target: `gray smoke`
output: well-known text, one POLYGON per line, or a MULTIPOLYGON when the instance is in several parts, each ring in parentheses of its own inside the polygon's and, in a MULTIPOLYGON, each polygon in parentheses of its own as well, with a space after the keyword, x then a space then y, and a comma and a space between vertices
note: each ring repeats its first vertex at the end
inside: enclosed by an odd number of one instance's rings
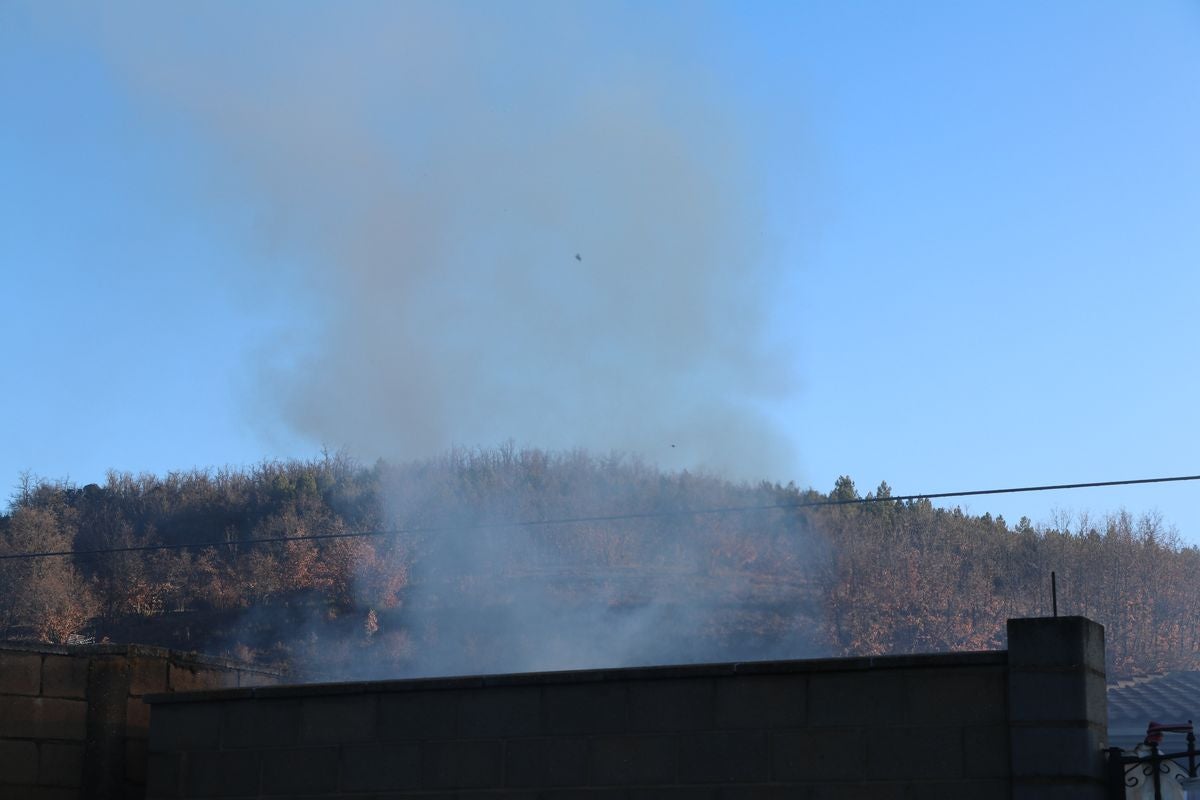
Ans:
POLYGON ((789 445, 762 413, 789 390, 784 358, 771 351, 765 327, 772 277, 762 266, 762 182, 719 76, 689 44, 696 8, 627 10, 617 5, 360 3, 346 6, 221 4, 127 4, 78 15, 148 110, 186 130, 183 135, 214 168, 204 211, 235 229, 248 223, 261 272, 237 277, 239 291, 254 290, 261 305, 305 312, 254 367, 259 427, 281 424, 316 443, 347 448, 358 457, 402 459, 438 453, 453 445, 490 445, 509 439, 539 447, 634 451, 665 467, 700 466, 737 477, 783 476, 794 467, 789 445))
MULTIPOLYGON (((504 526, 513 519, 552 519, 609 512, 654 514, 682 507, 767 505, 771 492, 700 475, 663 474, 634 460, 595 459, 582 452, 554 455, 503 448, 488 452, 454 452, 439 460, 385 471, 390 518, 400 530, 436 526, 436 533, 412 537, 410 579, 402 606, 380 616, 383 631, 403 629, 413 648, 389 664, 386 644, 374 651, 381 655, 355 667, 361 676, 463 674, 477 672, 513 672, 812 656, 819 653, 819 611, 803 587, 811 586, 826 562, 820 537, 810 530, 790 527, 785 513, 767 510, 724 520, 688 515, 538 526, 504 526)), ((328 674, 344 674, 345 666, 325 665, 328 674)))

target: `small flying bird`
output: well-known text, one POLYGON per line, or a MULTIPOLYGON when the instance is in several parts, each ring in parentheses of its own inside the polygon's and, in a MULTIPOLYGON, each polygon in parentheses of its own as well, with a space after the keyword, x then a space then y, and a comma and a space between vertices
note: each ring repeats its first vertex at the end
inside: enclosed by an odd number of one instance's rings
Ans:
POLYGON ((581 262, 582 260, 581 255, 577 253, 576 255, 575 253, 575 260, 581 262))

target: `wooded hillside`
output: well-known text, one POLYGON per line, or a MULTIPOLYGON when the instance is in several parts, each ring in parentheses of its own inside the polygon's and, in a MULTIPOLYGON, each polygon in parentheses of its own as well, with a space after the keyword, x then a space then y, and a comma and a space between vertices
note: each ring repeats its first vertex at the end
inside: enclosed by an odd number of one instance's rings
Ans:
MULTIPOLYGON (((317 677, 388 676, 762 658, 1001 648, 1008 616, 1049 614, 1051 569, 1058 573, 1060 614, 1084 614, 1106 625, 1111 673, 1121 675, 1166 669, 1200 669, 1200 551, 1183 545, 1159 518, 1121 513, 1038 526, 938 509, 926 501, 792 508, 797 502, 858 497, 852 480, 840 477, 829 494, 770 484, 738 485, 707 475, 661 472, 634 459, 504 448, 454 452, 438 460, 366 467, 336 455, 309 462, 265 463, 248 470, 193 471, 158 477, 111 473, 102 486, 23 479, 0 523, 0 553, 70 552, 38 559, 0 559, 0 638, 63 641, 72 634, 169 646, 293 666, 317 677), (162 545, 172 548, 89 555, 85 551, 162 545), (568 519, 588 521, 511 526, 500 523, 568 519), (398 534, 346 537, 339 534, 400 530, 398 534), (692 509, 726 509, 710 513, 674 513, 692 509)), ((870 496, 890 496, 886 483, 870 496)))

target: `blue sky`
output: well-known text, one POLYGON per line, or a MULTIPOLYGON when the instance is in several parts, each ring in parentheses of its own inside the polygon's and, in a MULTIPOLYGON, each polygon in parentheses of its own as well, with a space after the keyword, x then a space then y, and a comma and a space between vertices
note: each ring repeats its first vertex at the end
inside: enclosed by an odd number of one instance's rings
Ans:
MULTIPOLYGON (((653 134, 698 162, 736 148, 737 172, 684 177, 732 189, 732 205, 699 208, 678 225, 745 212, 756 242, 744 273, 766 285, 746 334, 750 361, 766 341, 780 386, 743 397, 788 446, 765 461, 761 477, 825 489, 849 473, 864 492, 885 478, 898 494, 1199 473, 1195 352, 1200 266, 1200 8, 1195 3, 749 4, 512 5, 505 21, 470 3, 429 25, 445 39, 407 63, 385 46, 395 16, 363 4, 352 22, 325 6, 209 6, 190 17, 128 4, 100 13, 8 0, 0 4, 0 252, 5 364, 0 412, 0 480, 15 484, 21 470, 85 484, 110 469, 153 472, 314 455, 362 431, 323 424, 310 367, 321 364, 327 326, 354 325, 355 311, 326 301, 350 253, 342 227, 314 234, 325 213, 376 209, 383 200, 355 195, 357 148, 312 171, 313 141, 358 142, 364 130, 388 132, 362 141, 396 174, 417 175, 449 127, 409 120, 378 73, 402 69, 430 76, 405 85, 405 101, 431 115, 454 93, 451 115, 495 121, 514 142, 551 122, 569 130, 577 117, 546 115, 537 103, 570 105, 576 96, 615 96, 623 134, 637 147, 653 134), (333 118, 301 116, 285 72, 319 58, 347 82, 328 88, 333 118), (240 100, 260 98, 327 138, 272 123, 240 100), (347 192, 344 207, 304 198, 309 179, 315 189, 347 192), (643 79, 663 89, 645 105, 627 87, 643 79)), ((1200 486, 1185 484, 965 501, 968 509, 1047 521, 1054 509, 1160 511, 1188 542, 1200 543, 1200 486)), ((492 444, 511 435, 535 445, 570 446, 560 430, 536 426, 498 402, 495 420, 448 425, 445 435, 462 444, 492 444)), ((524 230, 513 251, 580 233, 593 211, 584 199, 562 211, 538 201, 510 219, 524 230)), ((437 218, 457 236, 447 269, 510 235, 500 223, 474 234, 463 220, 490 219, 497 192, 482 192, 472 217, 437 218)), ((763 379, 722 360, 664 347, 655 356, 697 365, 672 391, 763 379)), ((670 434, 740 439, 730 400, 670 434)), ((636 425, 612 443, 672 466, 671 454, 636 425)), ((605 347, 571 337, 573 360, 607 359, 605 347)), ((438 374, 449 394, 502 385, 438 374)), ((736 336, 696 328, 710 352, 736 347, 736 336)), ((407 289, 443 299, 435 270, 407 289)), ((642 230, 608 209, 596 209, 611 231, 642 230)), ((646 362, 622 390, 634 394, 655 380, 646 362)), ((550 164, 570 171, 577 151, 565 145, 550 164)), ((604 447, 606 427, 596 426, 579 443, 604 447)), ((740 254, 746 231, 714 242, 740 254)), ((519 360, 520 335, 503 345, 519 360)), ((530 179, 529 193, 559 186, 530 179)), ((468 142, 466 164, 484 163, 468 142)))

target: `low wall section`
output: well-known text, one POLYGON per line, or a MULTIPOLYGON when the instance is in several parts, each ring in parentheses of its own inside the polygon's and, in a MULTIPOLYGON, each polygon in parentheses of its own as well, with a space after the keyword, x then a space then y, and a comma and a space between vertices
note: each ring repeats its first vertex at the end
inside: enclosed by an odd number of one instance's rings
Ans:
POLYGON ((279 687, 152 697, 148 797, 154 800, 290 797, 322 798, 590 800, 766 800, 770 798, 1101 798, 1104 794, 1102 754, 1104 717, 1102 628, 1080 617, 1010 622, 1010 652, 691 666, 370 683, 279 687))
POLYGON ((143 700, 144 695, 210 688, 247 686, 278 682, 278 675, 222 660, 195 656, 152 647, 103 645, 71 646, 0 644, 0 798, 7 800, 140 800, 145 794, 146 741, 148 736, 150 708, 143 700))

